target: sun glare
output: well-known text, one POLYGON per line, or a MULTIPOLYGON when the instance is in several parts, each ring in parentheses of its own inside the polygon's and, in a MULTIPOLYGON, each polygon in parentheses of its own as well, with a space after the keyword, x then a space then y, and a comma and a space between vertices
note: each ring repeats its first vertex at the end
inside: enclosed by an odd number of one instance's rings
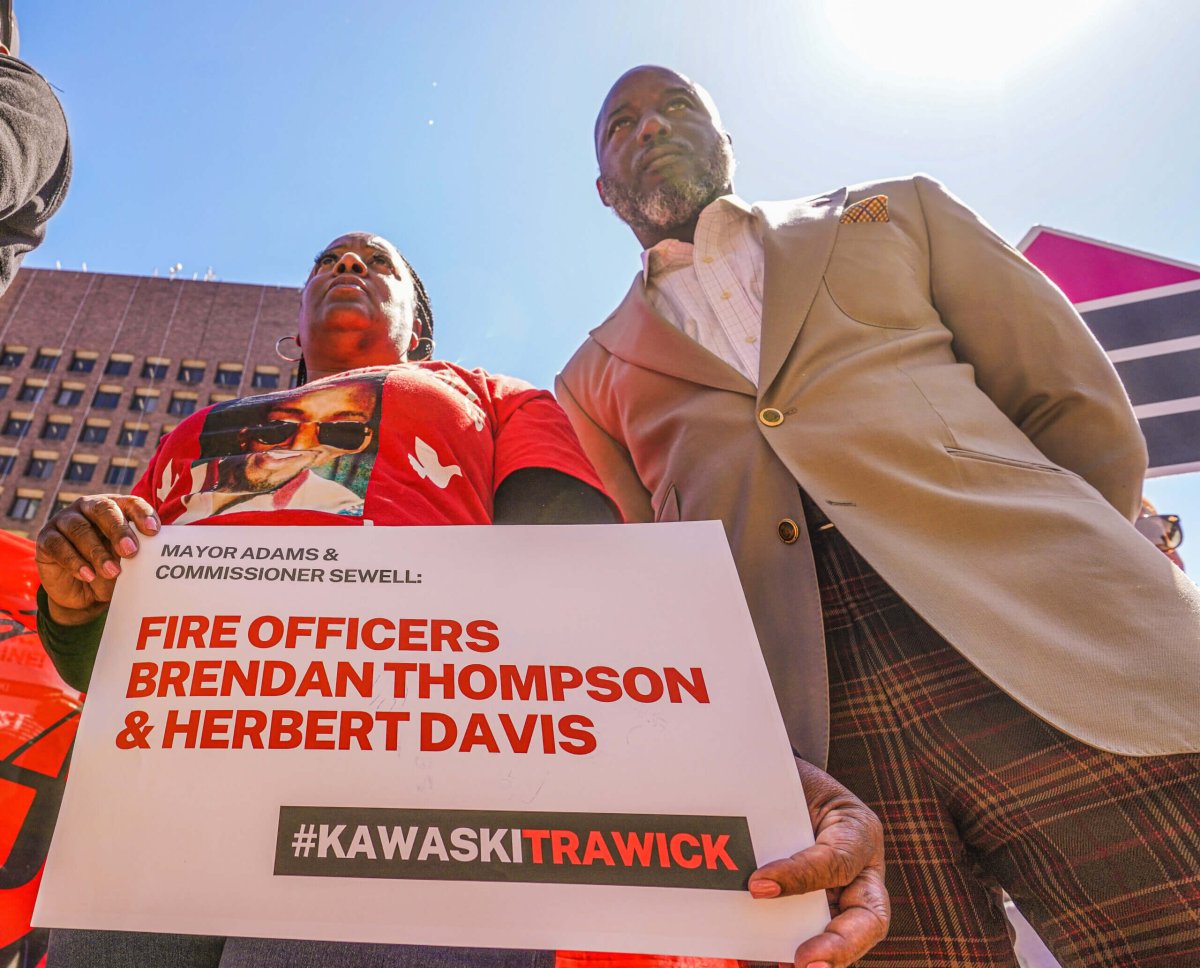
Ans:
POLYGON ((982 83, 1000 81, 1019 72, 1027 63, 1065 45, 1084 30, 1104 17, 1116 0, 1004 0, 989 2, 970 0, 824 0, 824 14, 839 44, 865 69, 911 77, 982 83))

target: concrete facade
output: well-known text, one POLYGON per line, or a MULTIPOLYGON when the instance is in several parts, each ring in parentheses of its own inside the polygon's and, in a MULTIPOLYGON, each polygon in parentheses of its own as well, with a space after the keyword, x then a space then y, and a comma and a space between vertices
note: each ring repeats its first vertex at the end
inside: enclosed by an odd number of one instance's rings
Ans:
POLYGON ((275 355, 276 339, 295 333, 300 289, 55 270, 23 269, 0 299, 0 528, 33 537, 56 508, 84 494, 128 492, 145 468, 161 435, 193 410, 221 400, 287 386, 294 380, 294 366, 275 355))

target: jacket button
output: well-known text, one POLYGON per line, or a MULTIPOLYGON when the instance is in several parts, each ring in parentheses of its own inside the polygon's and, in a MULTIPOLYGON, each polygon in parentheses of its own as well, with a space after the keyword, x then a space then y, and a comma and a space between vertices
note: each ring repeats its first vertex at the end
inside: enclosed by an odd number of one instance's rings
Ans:
POLYGON ((800 531, 796 522, 788 517, 779 522, 777 530, 780 540, 784 543, 789 545, 795 543, 799 536, 800 531))
POLYGON ((784 416, 782 412, 775 408, 764 408, 758 413, 758 418, 763 425, 770 427, 774 427, 784 423, 784 416))

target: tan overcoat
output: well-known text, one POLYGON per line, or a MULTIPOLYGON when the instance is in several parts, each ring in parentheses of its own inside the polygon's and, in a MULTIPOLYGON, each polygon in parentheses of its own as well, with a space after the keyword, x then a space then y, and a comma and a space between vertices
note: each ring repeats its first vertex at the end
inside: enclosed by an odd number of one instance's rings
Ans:
POLYGON ((797 750, 813 763, 824 764, 828 742, 828 699, 820 604, 797 483, 892 587, 969 660, 1017 701, 1069 734, 1104 749, 1138 755, 1200 750, 1200 590, 1129 524, 1137 509, 1147 455, 1130 404, 1104 353, 1061 292, 935 180, 920 176, 838 190, 820 197, 755 206, 766 254, 759 387, 657 315, 647 300, 640 274, 619 308, 591 334, 557 379, 558 395, 599 473, 629 521, 723 520, 790 736, 797 750), (880 193, 889 197, 889 222, 839 224, 845 205, 880 193), (789 518, 800 526, 801 539, 787 544, 789 518))

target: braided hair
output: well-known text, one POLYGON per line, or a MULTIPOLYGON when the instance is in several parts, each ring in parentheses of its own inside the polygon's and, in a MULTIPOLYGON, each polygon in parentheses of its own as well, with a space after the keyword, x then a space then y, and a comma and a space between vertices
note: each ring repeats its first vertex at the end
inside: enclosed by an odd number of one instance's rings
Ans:
MULTIPOLYGON (((411 275, 415 296, 414 319, 414 331, 418 336, 418 345, 406 358, 411 361, 422 361, 432 358, 434 346, 433 328, 434 324, 432 308, 427 291, 421 279, 405 256, 389 241, 388 243, 411 275)), ((306 362, 301 354, 297 369, 296 386, 306 385, 308 378, 306 362)))

